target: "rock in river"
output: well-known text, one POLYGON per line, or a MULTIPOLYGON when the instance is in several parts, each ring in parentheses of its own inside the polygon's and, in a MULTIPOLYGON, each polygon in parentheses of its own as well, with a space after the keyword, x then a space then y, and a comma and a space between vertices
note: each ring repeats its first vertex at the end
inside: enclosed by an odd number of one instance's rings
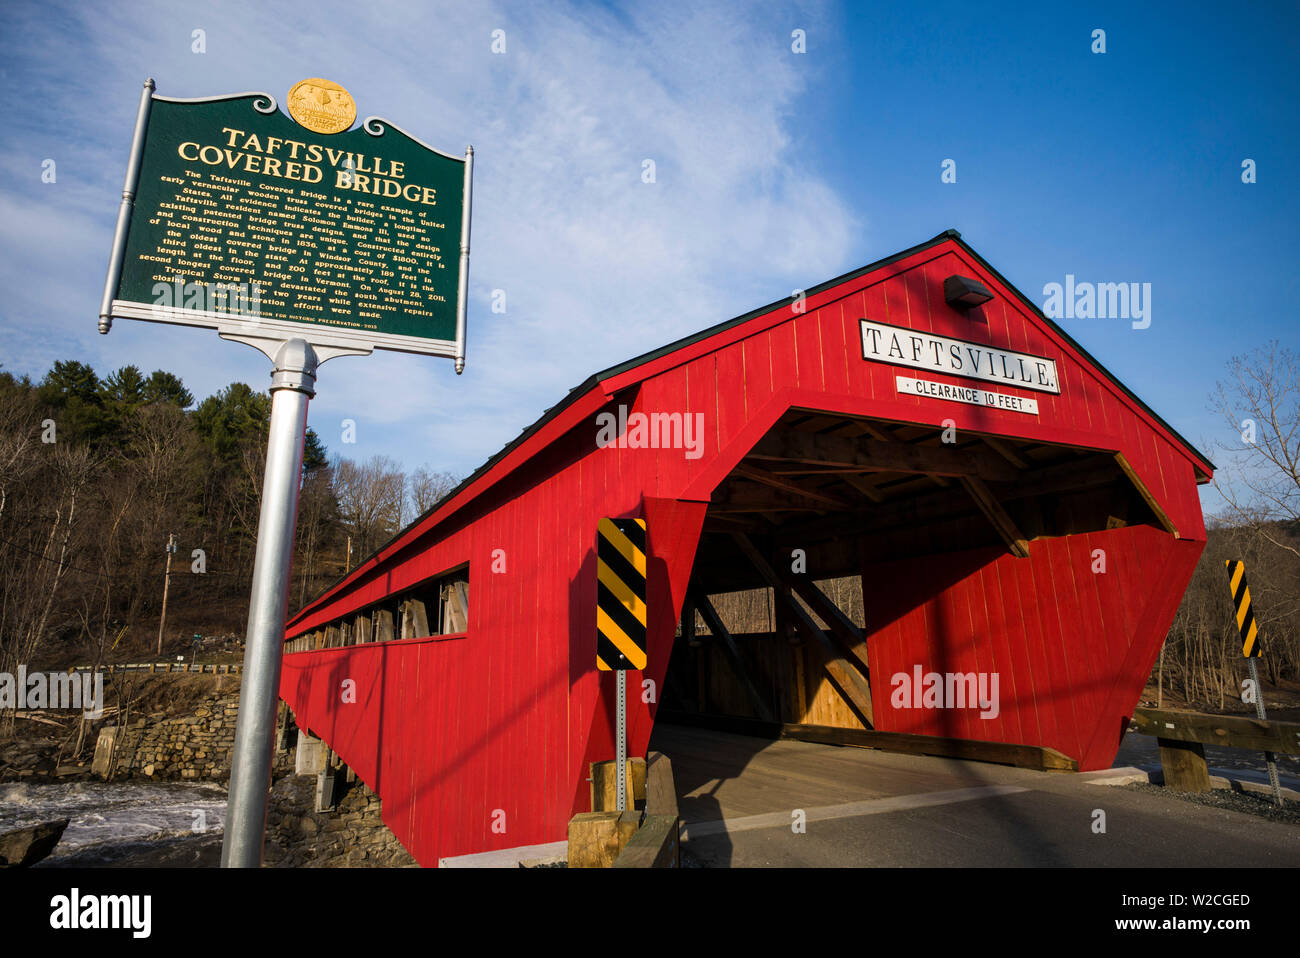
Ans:
POLYGON ((70 820, 65 818, 10 830, 0 834, 0 867, 23 867, 31 865, 49 855, 58 843, 70 820))

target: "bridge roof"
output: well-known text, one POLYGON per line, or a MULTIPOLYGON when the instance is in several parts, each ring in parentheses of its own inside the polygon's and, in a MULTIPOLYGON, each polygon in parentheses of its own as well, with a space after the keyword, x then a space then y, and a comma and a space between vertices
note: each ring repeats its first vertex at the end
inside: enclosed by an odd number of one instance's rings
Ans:
MULTIPOLYGON (((387 559, 443 523, 502 480, 514 473, 545 447, 587 417, 594 415, 612 396, 693 357, 719 347, 728 332, 769 315, 775 323, 787 320, 792 298, 786 297, 689 335, 591 375, 568 392, 566 396, 419 517, 290 618, 288 630, 352 583, 368 576, 387 559)), ((1035 319, 1059 337, 1087 364, 1117 388, 1155 425, 1181 446, 1200 476, 1208 477, 1217 467, 1133 392, 961 238, 960 232, 951 228, 926 241, 806 289, 808 299, 947 243, 954 245, 974 261, 1031 312, 1035 319)))

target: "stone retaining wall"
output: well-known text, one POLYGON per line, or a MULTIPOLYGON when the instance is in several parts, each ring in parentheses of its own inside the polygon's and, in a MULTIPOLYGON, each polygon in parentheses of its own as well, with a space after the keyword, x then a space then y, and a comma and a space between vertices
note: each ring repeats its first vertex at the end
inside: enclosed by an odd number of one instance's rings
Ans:
POLYGON ((172 718, 153 716, 136 720, 126 727, 112 726, 102 729, 97 744, 93 772, 104 776, 111 759, 114 779, 138 777, 168 780, 228 780, 238 709, 238 692, 210 696, 200 702, 191 715, 172 718))
POLYGON ((382 821, 380 798, 359 780, 349 786, 332 812, 315 812, 316 776, 286 775, 274 783, 271 792, 267 829, 266 864, 278 867, 396 867, 417 865, 414 860, 382 821))

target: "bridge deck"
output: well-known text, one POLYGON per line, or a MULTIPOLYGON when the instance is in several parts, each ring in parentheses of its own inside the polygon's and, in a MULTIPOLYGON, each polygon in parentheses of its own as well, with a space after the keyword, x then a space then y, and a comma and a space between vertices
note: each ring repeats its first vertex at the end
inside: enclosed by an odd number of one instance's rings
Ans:
POLYGON ((769 741, 703 729, 657 724, 651 746, 671 757, 685 829, 684 852, 713 866, 1182 866, 1300 866, 1300 829, 1232 811, 1193 804, 1177 798, 1088 783, 1100 774, 1051 774, 993 765, 790 741, 769 741), (807 813, 806 834, 792 832, 794 809, 807 813), (1095 809, 1106 812, 1106 834, 1092 832, 1095 809))

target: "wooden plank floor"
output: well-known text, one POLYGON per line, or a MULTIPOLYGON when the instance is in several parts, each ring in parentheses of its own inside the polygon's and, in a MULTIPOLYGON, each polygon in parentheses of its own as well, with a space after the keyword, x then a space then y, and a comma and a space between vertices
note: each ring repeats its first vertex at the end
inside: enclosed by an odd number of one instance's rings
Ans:
POLYGON ((770 741, 703 729, 657 724, 650 747, 671 757, 682 816, 685 821, 704 821, 791 809, 838 805, 856 801, 1004 782, 1009 777, 999 773, 1041 774, 978 764, 912 756, 791 741, 770 741))

